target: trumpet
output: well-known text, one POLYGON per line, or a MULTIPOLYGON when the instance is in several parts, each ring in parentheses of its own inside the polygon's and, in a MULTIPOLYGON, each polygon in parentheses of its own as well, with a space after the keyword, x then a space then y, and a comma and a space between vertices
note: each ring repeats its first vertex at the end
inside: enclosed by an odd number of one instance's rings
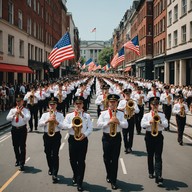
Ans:
POLYGON ((143 102, 144 96, 140 96, 140 98, 138 100, 138 105, 141 106, 143 105, 143 102))
MULTIPOLYGON (((48 127, 48 136, 53 137, 55 134, 55 130, 56 126, 55 119, 54 121, 50 121, 48 127)), ((53 116, 55 116, 54 111, 52 108, 50 111, 50 117, 53 116)))
POLYGON ((126 119, 130 119, 134 114, 134 101, 133 100, 129 100, 129 102, 128 100, 126 104, 124 118, 126 119))
POLYGON ((158 124, 160 121, 161 120, 159 114, 158 116, 158 112, 159 111, 155 110, 155 113, 153 117, 153 121, 151 131, 151 135, 154 137, 158 136, 158 124))
MULTIPOLYGON (((115 137, 117 133, 117 124, 115 123, 110 123, 110 131, 109 135, 112 137, 115 137)), ((115 110, 112 115, 114 117, 116 117, 116 110, 115 110)))
POLYGON ((80 140, 82 133, 81 134, 82 124, 83 122, 79 115, 79 114, 72 119, 72 124, 74 128, 74 139, 78 141, 80 140))
POLYGON ((171 103, 171 96, 168 94, 167 97, 166 95, 167 103, 169 106, 171 103))
POLYGON ((59 90, 58 97, 58 102, 61 103, 62 103, 62 92, 63 91, 59 90))
POLYGON ((30 105, 32 105, 33 107, 34 103, 34 91, 32 91, 30 97, 29 95, 29 99, 30 105))

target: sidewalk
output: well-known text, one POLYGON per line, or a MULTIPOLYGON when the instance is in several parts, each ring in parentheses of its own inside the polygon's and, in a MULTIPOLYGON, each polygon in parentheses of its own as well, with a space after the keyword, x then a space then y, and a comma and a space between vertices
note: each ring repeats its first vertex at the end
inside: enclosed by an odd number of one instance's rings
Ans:
MULTIPOLYGON (((185 128, 184 135, 185 135, 191 138, 192 140, 192 114, 189 112, 187 115, 187 122, 185 128)), ((5 128, 11 125, 11 123, 10 122, 6 120, 6 117, 9 111, 10 110, 6 110, 8 111, 0 112, 0 130, 5 128)), ((176 122, 175 117, 173 114, 171 117, 171 125, 176 127, 176 122)))

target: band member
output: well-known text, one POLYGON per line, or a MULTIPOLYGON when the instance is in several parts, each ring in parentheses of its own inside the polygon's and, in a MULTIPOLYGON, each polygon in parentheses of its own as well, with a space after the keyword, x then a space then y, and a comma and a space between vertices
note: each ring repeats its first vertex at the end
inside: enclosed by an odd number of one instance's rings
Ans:
POLYGON ((95 99, 95 103, 98 107, 97 112, 99 118, 99 116, 101 111, 104 110, 108 109, 108 104, 107 97, 109 94, 109 90, 110 86, 106 84, 105 84, 101 87, 102 91, 102 94, 97 96, 96 101, 95 99))
POLYGON ((165 87, 164 85, 164 91, 165 89, 164 93, 162 93, 160 97, 160 101, 163 105, 162 110, 163 108, 163 114, 164 112, 166 119, 167 117, 168 123, 168 127, 164 129, 170 131, 170 121, 172 110, 173 96, 170 92, 170 88, 167 84, 165 87))
POLYGON ((31 86, 30 89, 29 93, 28 91, 24 98, 24 101, 27 101, 27 106, 30 112, 31 116, 30 121, 29 119, 30 132, 34 131, 33 130, 33 119, 34 117, 35 125, 35 130, 37 130, 38 122, 38 102, 40 99, 39 95, 36 91, 34 86, 31 86))
POLYGON ((148 92, 147 97, 147 98, 149 102, 149 112, 151 110, 150 106, 152 106, 150 104, 151 100, 154 100, 152 99, 157 98, 159 101, 160 97, 160 93, 157 89, 157 87, 155 83, 154 82, 151 86, 151 91, 148 92))
POLYGON ((131 97, 132 90, 130 89, 124 89, 123 91, 124 99, 120 101, 117 108, 120 110, 124 111, 125 115, 126 120, 127 118, 128 124, 128 128, 122 130, 124 143, 125 151, 126 154, 132 152, 133 141, 134 133, 134 129, 135 113, 139 114, 139 109, 137 104, 131 97))
POLYGON ((141 127, 146 130, 145 138, 145 142, 147 151, 148 167, 149 178, 151 179, 154 178, 154 171, 155 173, 155 182, 158 184, 163 182, 162 173, 162 161, 163 143, 164 137, 162 133, 163 129, 168 126, 168 122, 165 116, 162 112, 158 112, 159 103, 160 102, 156 99, 152 100, 150 104, 151 108, 151 112, 144 114, 144 115, 141 121, 141 127))
POLYGON ((144 114, 144 106, 146 101, 147 103, 147 98, 143 91, 143 87, 142 86, 138 86, 137 89, 137 90, 133 96, 134 100, 138 101, 137 102, 138 107, 139 109, 139 113, 136 113, 135 116, 135 122, 136 126, 137 134, 140 134, 141 132, 141 120, 144 114))
POLYGON ((69 145, 69 155, 71 167, 73 172, 73 176, 72 181, 74 185, 77 185, 77 190, 79 191, 83 191, 83 189, 82 185, 84 177, 85 169, 85 163, 86 155, 88 147, 88 137, 91 133, 93 128, 92 127, 92 123, 90 115, 83 110, 84 100, 85 99, 81 96, 76 96, 78 97, 74 97, 74 102, 75 110, 71 113, 67 114, 64 121, 64 128, 69 130, 69 137, 68 141, 69 145))
POLYGON ((109 94, 107 98, 109 103, 109 107, 108 110, 103 111, 100 115, 97 122, 97 127, 103 129, 103 135, 102 139, 103 149, 103 158, 106 170, 107 175, 106 177, 106 181, 111 184, 112 189, 116 189, 118 188, 116 183, 117 179, 118 165, 118 161, 120 153, 121 145, 121 139, 122 141, 121 134, 121 130, 123 129, 127 129, 128 125, 127 121, 124 117, 124 113, 121 111, 117 110, 117 106, 119 98, 121 98, 117 95, 115 94, 109 94))
POLYGON ((59 180, 57 176, 59 168, 59 150, 61 143, 61 138, 60 129, 61 131, 64 127, 63 124, 64 118, 63 114, 59 112, 58 113, 56 109, 57 107, 57 99, 53 97, 52 97, 48 104, 49 106, 49 112, 43 113, 42 116, 39 121, 39 127, 43 127, 44 131, 43 139, 44 143, 44 153, 45 151, 48 167, 49 167, 48 174, 53 176, 52 177, 53 183, 57 183, 59 180))
POLYGON ((179 94, 178 98, 178 102, 174 104, 172 112, 175 114, 176 114, 176 120, 178 131, 178 139, 177 139, 179 144, 182 145, 183 145, 183 135, 186 123, 186 114, 187 114, 189 109, 188 108, 187 104, 184 103, 184 98, 182 94, 179 94))
POLYGON ((8 114, 6 118, 9 122, 10 120, 12 124, 11 136, 12 134, 12 142, 15 154, 16 161, 15 166, 20 166, 20 170, 23 171, 24 169, 25 160, 26 154, 26 147, 27 129, 27 124, 30 118, 30 114, 29 110, 23 107, 23 103, 24 103, 22 95, 18 95, 16 99, 16 107, 11 109, 8 114))

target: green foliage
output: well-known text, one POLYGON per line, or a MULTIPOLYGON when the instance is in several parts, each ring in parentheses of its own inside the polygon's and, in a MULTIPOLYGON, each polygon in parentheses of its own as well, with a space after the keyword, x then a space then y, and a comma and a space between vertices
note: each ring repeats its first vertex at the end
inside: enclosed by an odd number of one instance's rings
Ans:
POLYGON ((107 47, 105 48, 99 53, 98 60, 98 64, 102 65, 100 66, 102 67, 109 63, 110 63, 111 60, 113 56, 113 48, 111 47, 107 47))
POLYGON ((82 64, 84 64, 86 61, 84 57, 81 57, 80 62, 82 64))

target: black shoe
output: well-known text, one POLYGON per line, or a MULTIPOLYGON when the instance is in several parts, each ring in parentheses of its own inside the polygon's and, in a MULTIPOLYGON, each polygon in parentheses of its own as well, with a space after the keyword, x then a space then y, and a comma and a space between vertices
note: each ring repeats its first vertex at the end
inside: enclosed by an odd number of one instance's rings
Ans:
POLYGON ((149 178, 152 179, 154 178, 154 175, 153 174, 149 174, 149 178))
POLYGON ((16 161, 15 165, 16 167, 20 165, 18 161, 16 161))
POLYGON ((20 165, 20 171, 24 171, 24 165, 20 165))
POLYGON ((52 177, 53 183, 58 183, 59 179, 57 176, 53 175, 52 177))
POLYGON ((48 175, 52 175, 52 171, 49 169, 48 171, 48 175))
POLYGON ((128 149, 126 149, 124 150, 125 154, 128 154, 128 149))
POLYGON ((155 181, 157 184, 161 183, 162 185, 163 181, 163 178, 159 176, 157 177, 156 177, 155 181))
POLYGON ((132 153, 132 149, 130 148, 127 149, 128 153, 132 153))
POLYGON ((84 191, 83 187, 82 186, 78 186, 77 189, 79 191, 84 191))
POLYGON ((114 190, 118 189, 117 185, 116 184, 112 184, 111 182, 111 188, 114 190))
POLYGON ((111 183, 110 179, 107 177, 106 178, 107 183, 111 183))
POLYGON ((77 185, 76 179, 73 177, 72 180, 73 185, 77 185))
POLYGON ((182 147, 183 144, 182 140, 181 142, 180 140, 179 145, 181 145, 182 147))

